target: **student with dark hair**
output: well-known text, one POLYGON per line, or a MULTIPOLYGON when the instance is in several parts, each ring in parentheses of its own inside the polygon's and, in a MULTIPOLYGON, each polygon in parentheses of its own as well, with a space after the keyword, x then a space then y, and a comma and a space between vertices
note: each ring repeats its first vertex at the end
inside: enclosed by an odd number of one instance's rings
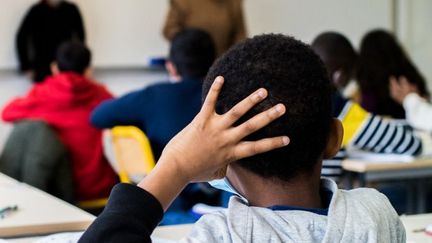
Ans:
POLYGON ((361 91, 361 105, 368 111, 376 114, 390 116, 396 118, 405 118, 405 113, 403 107, 392 99, 389 92, 389 78, 392 76, 398 77, 405 76, 411 83, 415 84, 418 88, 420 95, 426 97, 429 95, 426 87, 425 81, 423 77, 411 61, 401 46, 393 35, 383 30, 373 30, 365 35, 361 42, 358 66, 357 77, 361 91))
POLYGON ((84 26, 80 12, 77 6, 70 2, 62 0, 41 0, 33 5, 26 15, 18 31, 17 35, 16 44, 20 68, 21 72, 26 72, 33 81, 38 82, 42 81, 51 74, 50 64, 54 60, 56 51, 60 44, 67 41, 75 40, 84 41, 85 37, 84 26))
POLYGON ((176 35, 170 48, 169 59, 166 65, 168 71, 171 79, 174 83, 166 82, 148 87, 131 93, 119 98, 106 101, 96 108, 92 114, 91 119, 91 123, 98 128, 110 128, 120 125, 133 125, 138 127, 145 132, 149 139, 156 158, 159 157, 164 147, 172 137, 187 125, 200 110, 202 82, 215 58, 215 48, 212 39, 206 32, 196 29, 185 29, 176 35))
MULTIPOLYGON (((175 83, 166 82, 135 91, 119 98, 106 101, 95 109, 91 117, 91 123, 98 128, 110 128, 120 125, 131 125, 139 127, 149 138, 155 157, 159 158, 164 148, 169 141, 190 122, 199 111, 201 104, 202 83, 204 78, 215 58, 216 53, 214 44, 210 35, 200 29, 185 29, 177 34, 172 43, 169 54, 169 59, 166 66, 171 78, 175 83)), ((206 190, 200 185, 191 185, 184 190, 181 195, 172 206, 164 219, 163 224, 194 223, 198 218, 187 212, 197 203, 205 203, 218 206, 219 194, 216 190, 206 190)))
MULTIPOLYGON (((410 155, 419 155, 422 151, 422 143, 421 139, 415 136, 412 128, 391 119, 385 119, 379 116, 374 115, 364 110, 359 104, 354 101, 343 98, 341 93, 335 92, 333 95, 333 116, 341 120, 345 130, 343 142, 343 146, 335 158, 323 161, 322 175, 331 178, 336 181, 339 181, 343 171, 341 164, 343 159, 347 156, 346 149, 354 149, 379 153, 388 153, 410 155)), ((348 39, 341 34, 334 32, 324 32, 315 38, 311 45, 312 49, 321 57, 327 69, 330 80, 336 89, 340 89, 340 84, 346 84, 348 80, 353 80, 355 73, 355 63, 356 57, 354 49, 348 39)))
POLYGON ((320 56, 322 60, 325 64, 328 71, 330 80, 336 89, 344 98, 353 99, 357 99, 358 86, 356 81, 354 80, 355 76, 357 60, 358 56, 354 48, 346 37, 336 32, 324 32, 315 38, 312 43, 312 47, 316 53, 320 56))
POLYGON ((150 236, 165 210, 181 189, 191 181, 210 181, 213 185, 237 192, 238 196, 232 197, 227 210, 205 215, 198 221, 184 242, 272 242, 405 242, 405 231, 399 218, 385 196, 372 189, 339 190, 333 181, 320 178, 321 161, 334 155, 339 149, 343 134, 342 126, 338 120, 332 119, 331 106, 331 88, 325 68, 319 59, 308 46, 292 38, 281 35, 261 35, 245 41, 232 48, 213 65, 204 83, 203 95, 208 95, 198 116, 167 145, 155 169, 137 186, 122 184, 114 187, 108 206, 83 235, 79 242, 150 242, 150 236))
POLYGON ((89 121, 90 113, 98 104, 112 96, 105 88, 90 79, 90 66, 91 54, 85 45, 80 42, 68 42, 61 45, 57 52, 55 61, 52 65, 52 71, 54 75, 49 77, 42 82, 35 84, 26 96, 14 99, 4 109, 2 115, 4 121, 15 122, 21 120, 42 120, 52 127, 68 150, 71 159, 75 193, 76 199, 80 201, 80 205, 87 208, 97 208, 102 207, 113 185, 118 182, 118 178, 106 160, 103 155, 101 131, 92 127, 89 121))

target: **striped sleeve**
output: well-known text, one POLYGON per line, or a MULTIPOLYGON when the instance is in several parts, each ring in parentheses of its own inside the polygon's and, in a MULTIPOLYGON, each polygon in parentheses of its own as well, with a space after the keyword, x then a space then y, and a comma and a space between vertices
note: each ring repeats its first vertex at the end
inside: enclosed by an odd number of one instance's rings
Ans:
POLYGON ((361 150, 379 153, 386 153, 410 155, 417 155, 421 153, 422 147, 421 139, 414 134, 412 128, 395 120, 389 119, 385 119, 379 116, 373 115, 365 111, 357 104, 349 102, 344 109, 346 114, 341 113, 343 126, 346 131, 344 138, 344 146, 348 145, 361 150))

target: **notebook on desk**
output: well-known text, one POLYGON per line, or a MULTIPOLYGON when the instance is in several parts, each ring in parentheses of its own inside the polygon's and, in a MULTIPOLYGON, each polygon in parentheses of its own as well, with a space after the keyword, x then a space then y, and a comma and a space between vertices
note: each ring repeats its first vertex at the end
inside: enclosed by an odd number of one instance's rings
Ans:
POLYGON ((0 238, 15 237, 30 235, 43 235, 57 232, 80 231, 85 230, 96 217, 78 208, 39 190, 23 183, 15 183, 17 184, 0 185, 0 208, 7 207, 11 205, 18 205, 18 210, 0 220, 0 238))

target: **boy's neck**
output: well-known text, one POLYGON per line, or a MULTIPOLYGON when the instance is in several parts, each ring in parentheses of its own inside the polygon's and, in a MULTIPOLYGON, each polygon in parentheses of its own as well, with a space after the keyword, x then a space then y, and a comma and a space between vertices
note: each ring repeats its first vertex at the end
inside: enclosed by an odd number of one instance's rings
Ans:
POLYGON ((274 179, 265 179, 243 168, 236 164, 231 164, 228 169, 227 174, 228 178, 237 191, 248 199, 250 206, 265 207, 269 207, 278 205, 308 208, 323 208, 320 193, 320 171, 316 172, 317 168, 311 175, 300 175, 287 182, 274 179))

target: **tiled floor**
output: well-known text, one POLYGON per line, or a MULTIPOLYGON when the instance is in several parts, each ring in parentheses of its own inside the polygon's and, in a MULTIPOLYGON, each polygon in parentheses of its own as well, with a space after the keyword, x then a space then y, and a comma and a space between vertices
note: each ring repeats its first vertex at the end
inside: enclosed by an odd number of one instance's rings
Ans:
MULTIPOLYGON (((130 91, 140 89, 144 87, 157 82, 165 81, 169 78, 166 73, 162 71, 152 71, 136 69, 124 69, 120 70, 96 70, 94 75, 96 80, 106 85, 111 92, 116 96, 122 95, 130 91)), ((10 100, 14 97, 25 94, 31 86, 31 82, 24 77, 17 74, 13 71, 0 71, 0 109, 10 100)), ((11 129, 11 125, 3 122, 0 122, 0 150, 2 149, 6 139, 11 129)))

